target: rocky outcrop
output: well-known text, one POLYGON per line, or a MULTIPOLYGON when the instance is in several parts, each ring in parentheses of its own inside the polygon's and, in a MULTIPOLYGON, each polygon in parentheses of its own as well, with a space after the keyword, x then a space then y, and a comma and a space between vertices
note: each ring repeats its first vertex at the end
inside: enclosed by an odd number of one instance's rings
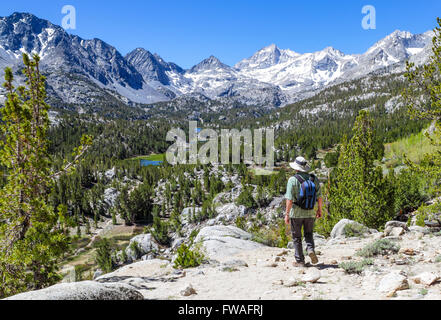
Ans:
POLYGON ((151 234, 141 234, 131 239, 129 244, 125 251, 128 261, 134 261, 151 252, 156 253, 159 249, 158 245, 153 238, 151 234))
POLYGON ((263 247, 262 244, 251 241, 253 235, 243 230, 233 226, 228 226, 219 225, 202 228, 195 239, 195 243, 201 243, 209 258, 216 258, 229 256, 247 250, 254 250, 263 247))
POLYGON ((111 282, 120 281, 120 279, 132 278, 159 277, 166 275, 167 273, 171 271, 168 261, 159 259, 150 259, 152 260, 139 261, 122 267, 110 273, 105 274, 97 278, 96 281, 101 282, 111 282))
POLYGON ((371 229, 370 229, 363 225, 355 221, 347 219, 342 219, 336 224, 331 232, 331 238, 343 238, 347 236, 361 235, 366 234, 376 233, 378 231, 371 229))
POLYGON ((116 203, 116 201, 120 193, 118 190, 112 187, 104 190, 104 195, 103 204, 105 204, 106 208, 110 208, 114 206, 116 203))
POLYGON ((384 232, 384 236, 386 237, 388 236, 397 237, 402 235, 406 232, 410 231, 405 222, 395 221, 390 221, 386 223, 384 232))
POLYGON ((5 300, 142 300, 144 299, 142 294, 129 285, 120 283, 101 283, 93 281, 83 281, 85 282, 67 283, 58 284, 44 289, 19 294, 8 298, 5 300))
POLYGON ((215 209, 216 213, 216 218, 212 219, 211 220, 207 222, 207 224, 212 226, 218 224, 222 222, 229 223, 234 223, 235 219, 239 217, 244 217, 247 212, 247 211, 246 207, 242 205, 238 206, 237 205, 233 203, 229 203, 229 204, 222 205, 218 207, 215 209))

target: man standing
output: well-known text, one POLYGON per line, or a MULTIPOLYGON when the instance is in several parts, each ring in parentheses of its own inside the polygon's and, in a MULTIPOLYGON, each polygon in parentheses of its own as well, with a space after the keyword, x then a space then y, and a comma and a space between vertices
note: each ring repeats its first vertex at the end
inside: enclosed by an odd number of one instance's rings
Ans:
POLYGON ((315 248, 313 234, 315 219, 322 217, 322 201, 320 183, 314 176, 309 174, 310 168, 303 157, 299 157, 292 163, 290 163, 290 167, 296 171, 296 174, 288 180, 287 191, 285 197, 287 199, 286 206, 285 224, 290 225, 295 249, 295 257, 296 261, 293 266, 302 267, 306 267, 302 245, 302 226, 307 247, 307 253, 311 260, 312 264, 318 264, 318 259, 315 253, 315 248), (318 210, 314 212, 315 201, 318 201, 318 210))

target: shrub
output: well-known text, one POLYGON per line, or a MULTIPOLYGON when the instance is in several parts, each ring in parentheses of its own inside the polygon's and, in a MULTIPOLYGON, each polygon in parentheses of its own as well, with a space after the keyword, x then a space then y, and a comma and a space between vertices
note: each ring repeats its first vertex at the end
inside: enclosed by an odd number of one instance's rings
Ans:
POLYGON ((395 243, 388 239, 382 239, 378 240, 373 243, 369 244, 357 253, 357 255, 363 257, 367 258, 379 255, 385 255, 391 253, 396 253, 399 251, 400 247, 395 243))
MULTIPOLYGON (((130 243, 129 247, 133 252, 135 257, 139 257, 141 255, 142 251, 141 251, 137 242, 134 242, 130 243)), ((123 250, 124 252, 126 251, 124 250, 123 250)))
POLYGON ((276 225, 261 227, 253 220, 253 224, 249 230, 252 235, 252 241, 258 242, 263 244, 267 246, 274 247, 285 247, 289 240, 288 236, 286 234, 285 225, 282 229, 282 224, 280 223, 276 225))
POLYGON ((195 229, 190 233, 189 240, 191 246, 193 243, 195 238, 196 238, 199 233, 200 229, 195 229))
POLYGON ((93 276, 91 273, 90 268, 90 266, 86 265, 75 265, 74 270, 75 268, 75 282, 83 281, 88 280, 92 280, 93 276), (88 271, 88 273, 86 276, 86 272, 88 271))
POLYGON ((199 246, 196 246, 194 250, 191 250, 187 245, 183 243, 178 249, 177 252, 177 256, 174 262, 174 268, 190 268, 199 266, 203 261, 204 259, 204 255, 201 251, 199 246))
POLYGON ((289 241, 286 231, 286 225, 284 220, 280 220, 279 223, 279 238, 278 247, 281 248, 286 248, 289 241))
POLYGON ((246 221, 244 217, 237 217, 235 221, 236 228, 237 227, 241 229, 246 231, 246 221))
POLYGON ((373 265, 373 259, 363 259, 363 260, 356 262, 352 261, 348 262, 344 262, 340 264, 339 265, 340 268, 344 269, 346 273, 351 274, 359 274, 363 271, 365 267, 369 265, 373 265))
POLYGON ((425 220, 427 216, 426 215, 424 211, 421 210, 417 212, 416 217, 416 222, 415 222, 417 226, 424 227, 425 225, 425 220))
POLYGON ((327 238, 329 237, 335 224, 338 222, 333 219, 327 213, 327 209, 326 205, 323 209, 323 216, 321 219, 317 219, 315 225, 315 232, 327 238))
POLYGON ((422 191, 422 186, 423 180, 421 176, 409 170, 402 170, 396 179, 395 184, 395 194, 394 211, 397 212, 407 213, 415 210, 422 205, 427 198, 422 191))
POLYGON ((439 218, 437 217, 439 212, 441 211, 441 203, 437 202, 431 205, 424 205, 419 208, 416 214, 416 225, 424 227, 425 225, 425 220, 430 220, 428 221, 434 220, 438 220, 439 218))

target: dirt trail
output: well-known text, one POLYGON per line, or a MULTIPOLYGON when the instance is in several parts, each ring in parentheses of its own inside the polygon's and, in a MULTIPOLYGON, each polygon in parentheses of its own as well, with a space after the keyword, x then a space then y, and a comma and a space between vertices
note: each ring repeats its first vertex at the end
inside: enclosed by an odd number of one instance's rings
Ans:
POLYGON ((245 299, 258 300, 267 300, 275 299, 284 300, 321 299, 329 300, 346 299, 422 299, 437 300, 441 299, 441 285, 439 281, 429 286, 415 283, 413 277, 423 272, 430 272, 441 277, 441 237, 412 232, 401 237, 396 241, 402 249, 414 249, 407 252, 412 254, 400 253, 374 258, 374 265, 366 267, 362 274, 346 274, 344 270, 338 267, 339 262, 362 260, 355 255, 357 250, 375 241, 375 236, 325 241, 317 246, 318 256, 320 261, 318 265, 308 268, 293 267, 294 257, 294 250, 266 247, 256 250, 242 252, 236 255, 218 260, 220 265, 203 265, 197 268, 187 269, 182 275, 175 271, 167 261, 153 260, 127 266, 118 272, 125 282, 134 284, 146 299, 191 299, 222 300, 229 299, 236 300, 245 299), (395 295, 379 291, 379 284, 384 277, 394 271, 403 273, 410 288, 396 291, 395 295), (243 260, 248 266, 225 267, 221 264, 229 260, 243 260), (303 282, 302 278, 310 274, 317 274, 318 269, 321 278, 315 283, 303 282), (185 296, 181 295, 181 291, 189 283, 196 291, 195 295, 185 296), (174 281, 157 281, 146 278, 153 277, 168 277, 172 277, 174 281), (294 286, 286 287, 289 282, 294 286))

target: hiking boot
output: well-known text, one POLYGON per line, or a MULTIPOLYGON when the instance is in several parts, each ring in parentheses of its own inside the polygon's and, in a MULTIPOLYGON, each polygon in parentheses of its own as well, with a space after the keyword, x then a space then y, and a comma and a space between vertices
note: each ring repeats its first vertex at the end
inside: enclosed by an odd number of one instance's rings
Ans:
POLYGON ((311 263, 315 265, 316 264, 318 263, 318 259, 315 253, 316 252, 310 251, 312 252, 308 252, 310 253, 308 254, 311 260, 311 263))
POLYGON ((293 262, 293 266, 296 267, 304 268, 305 267, 309 267, 310 265, 309 263, 301 262, 293 262))

